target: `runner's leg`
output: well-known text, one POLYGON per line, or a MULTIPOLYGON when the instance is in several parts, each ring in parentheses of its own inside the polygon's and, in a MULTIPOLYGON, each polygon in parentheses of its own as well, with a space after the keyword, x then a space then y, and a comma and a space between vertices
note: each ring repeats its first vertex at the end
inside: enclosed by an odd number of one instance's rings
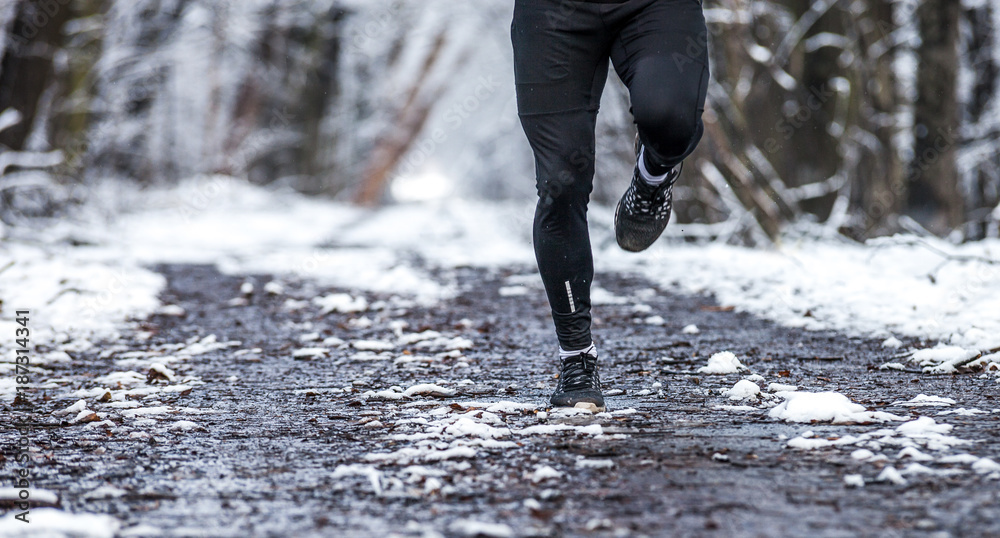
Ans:
POLYGON ((519 117, 535 157, 538 199, 534 221, 533 235, 536 258, 552 312, 560 347, 565 350, 580 350, 591 345, 590 289, 594 270, 587 220, 587 210, 594 172, 596 114, 607 73, 609 40, 600 17, 599 5, 580 2, 549 0, 516 0, 512 33, 519 117))
POLYGON ((618 74, 630 91, 633 116, 646 151, 645 166, 653 176, 665 173, 693 152, 705 131, 702 121, 709 76, 707 45, 708 34, 701 5, 697 0, 648 0, 635 4, 631 2, 616 11, 620 14, 617 35, 612 46, 611 57, 618 74))

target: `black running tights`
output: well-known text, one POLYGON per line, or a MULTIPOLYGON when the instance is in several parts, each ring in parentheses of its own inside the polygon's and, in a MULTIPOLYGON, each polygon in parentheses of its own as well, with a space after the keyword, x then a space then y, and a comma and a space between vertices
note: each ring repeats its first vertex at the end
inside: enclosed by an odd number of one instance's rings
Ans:
POLYGON ((582 349, 591 343, 590 289, 594 271, 587 222, 587 207, 594 177, 595 122, 610 60, 630 93, 633 117, 647 152, 647 167, 654 173, 663 173, 692 153, 703 133, 702 115, 708 80, 707 31, 700 0, 630 0, 619 3, 595 3, 570 0, 516 0, 511 30, 519 117, 534 154, 538 196, 533 233, 536 258, 552 312, 560 345, 564 350, 582 349))

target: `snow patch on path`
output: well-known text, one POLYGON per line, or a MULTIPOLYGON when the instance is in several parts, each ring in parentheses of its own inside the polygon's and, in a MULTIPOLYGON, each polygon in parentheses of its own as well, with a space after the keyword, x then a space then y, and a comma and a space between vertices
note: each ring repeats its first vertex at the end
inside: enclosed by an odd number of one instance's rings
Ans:
POLYGON ((853 402, 843 394, 832 392, 821 392, 817 393, 803 392, 778 392, 786 400, 769 411, 770 417, 788 422, 831 422, 835 424, 867 423, 905 420, 905 418, 885 412, 869 411, 863 406, 853 402))

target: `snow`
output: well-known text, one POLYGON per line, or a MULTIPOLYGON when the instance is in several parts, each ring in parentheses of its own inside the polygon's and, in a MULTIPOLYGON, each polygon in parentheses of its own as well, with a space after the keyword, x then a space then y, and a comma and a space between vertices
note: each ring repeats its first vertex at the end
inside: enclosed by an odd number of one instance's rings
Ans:
POLYGON ((867 411, 864 406, 854 403, 843 394, 832 392, 811 393, 807 392, 778 392, 786 400, 769 411, 770 417, 789 422, 831 422, 837 424, 880 422, 905 419, 888 413, 867 411))
POLYGON ((980 461, 982 458, 973 455, 968 453, 963 453, 940 457, 937 461, 944 464, 974 464, 980 461))
POLYGON ((76 514, 52 508, 33 508, 30 512, 30 523, 26 524, 22 521, 14 519, 18 511, 12 511, 0 520, 0 535, 6 538, 71 536, 75 538, 113 538, 122 525, 114 518, 106 515, 86 514, 76 514))
POLYGON ((695 335, 693 334, 698 334, 701 332, 697 325, 691 324, 684 327, 681 332, 684 334, 695 335))
MULTIPOLYGON (((37 488, 32 488, 28 490, 30 495, 29 499, 31 503, 53 504, 58 504, 58 495, 55 491, 37 488)), ((20 494, 23 490, 21 488, 7 487, 0 487, 0 500, 10 500, 17 501, 21 500, 20 494)))
POLYGON ((495 428, 490 426, 466 417, 460 417, 457 421, 443 431, 447 434, 458 437, 469 436, 487 438, 496 438, 508 436, 511 432, 507 429, 495 428))
POLYGON ((934 348, 915 351, 910 358, 911 361, 920 365, 925 373, 944 374, 956 373, 958 366, 963 365, 980 356, 981 352, 975 349, 969 349, 958 346, 940 344, 934 348))
POLYGON ((181 420, 173 423, 169 428, 172 431, 181 431, 186 432, 198 429, 203 429, 202 427, 193 421, 181 420))
POLYGON ((924 416, 902 424, 896 428, 897 432, 910 437, 926 437, 941 434, 948 434, 954 427, 948 424, 938 424, 934 419, 924 416))
POLYGON ((515 534, 511 527, 504 524, 496 523, 489 523, 465 519, 461 519, 453 522, 449 525, 449 531, 462 536, 471 537, 502 538, 512 538, 515 534))
POLYGON ((536 483, 551 479, 562 477, 563 473, 547 465, 541 465, 532 472, 529 477, 532 482, 536 483))
POLYGON ((623 270, 638 265, 645 275, 662 286, 690 293, 712 293, 718 302, 790 326, 818 330, 835 330, 871 337, 888 331, 896 335, 932 339, 969 349, 984 350, 1000 346, 1000 317, 982 314, 1000 311, 1000 280, 994 267, 974 262, 953 262, 942 265, 942 257, 923 245, 927 245, 950 254, 993 258, 1000 249, 1000 241, 994 239, 958 245, 931 238, 896 236, 858 245, 832 241, 804 240, 783 243, 775 250, 749 249, 718 244, 694 245, 658 243, 639 256, 616 252, 613 246, 594 255, 599 270, 623 270), (934 282, 926 276, 936 269, 934 282))
POLYGON ((406 389, 403 393, 404 396, 409 397, 416 395, 423 395, 445 397, 449 397, 454 395, 455 391, 440 386, 435 384, 428 384, 417 384, 406 389))
POLYGON ((155 363, 150 366, 150 376, 154 373, 160 375, 169 382, 173 382, 175 379, 175 375, 174 371, 168 368, 160 363, 155 363))
POLYGON ((345 313, 351 313, 362 312, 368 309, 368 302, 366 298, 361 296, 355 297, 345 293, 336 293, 311 299, 313 303, 321 307, 322 314, 327 314, 332 312, 345 313))
POLYGON ((492 413, 515 413, 527 411, 533 411, 539 407, 535 404, 521 402, 502 401, 490 404, 486 408, 486 410, 492 413))
POLYGON ((845 486, 850 487, 865 487, 865 481, 863 476, 859 474, 848 474, 843 477, 845 486))
POLYGON ((759 398, 761 392, 759 386, 755 383, 745 379, 739 381, 730 389, 724 391, 722 396, 726 396, 731 400, 739 401, 759 398))
POLYGON ((523 296, 528 295, 532 293, 531 289, 525 286, 503 286, 505 287, 500 287, 498 291, 500 296, 505 297, 523 296))
POLYGON ((725 351, 715 354, 710 357, 707 366, 698 369, 698 373, 711 374, 732 374, 746 369, 733 352, 725 351))
POLYGON ((280 282, 276 281, 270 281, 264 285, 263 290, 267 293, 273 295, 280 295, 284 293, 284 286, 280 282))
POLYGON ((792 392, 797 391, 799 387, 795 385, 786 384, 778 383, 770 383, 767 387, 768 391, 773 393, 784 392, 792 392))
POLYGON ((575 463, 576 468, 593 468, 595 469, 610 468, 614 467, 614 461, 607 459, 593 459, 579 458, 575 463))
POLYGON ((835 443, 830 440, 822 438, 808 438, 803 435, 792 439, 787 442, 787 447, 803 450, 813 450, 821 448, 826 448, 834 445, 835 443))
POLYGON ((892 349, 897 349, 902 346, 902 342, 895 337, 889 337, 882 342, 882 347, 892 349))
POLYGON ((881 472, 876 479, 878 481, 886 481, 891 482, 897 485, 903 485, 908 484, 906 480, 896 468, 892 466, 886 466, 881 472))
POLYGON ((666 322, 662 316, 656 315, 653 316, 650 316, 644 319, 643 318, 643 323, 650 325, 663 326, 666 322))
POLYGON ((865 449, 855 449, 851 454, 851 458, 861 461, 867 461, 872 459, 876 456, 871 450, 865 449))
POLYGON ((169 413, 172 409, 167 406, 157 406, 154 407, 130 409, 122 411, 122 415, 126 417, 133 417, 143 415, 159 415, 169 413))
POLYGON ((909 458, 918 461, 933 461, 935 458, 924 453, 914 447, 906 447, 899 452, 897 459, 909 458))
POLYGON ((351 464, 346 465, 338 465, 331 475, 331 479, 336 479, 349 476, 360 476, 368 479, 371 485, 373 490, 377 496, 381 496, 382 492, 381 479, 381 474, 373 465, 351 464))
POLYGON ((82 495, 82 498, 86 500, 112 499, 124 496, 128 493, 126 490, 107 485, 103 485, 92 490, 82 495))
POLYGON ((419 342, 441 338, 443 336, 440 332, 431 330, 426 330, 419 333, 401 334, 398 338, 399 345, 407 345, 419 342))
POLYGON ((971 466, 974 471, 979 474, 987 474, 1000 471, 1000 464, 989 458, 981 458, 971 466))
POLYGON ((328 348, 318 347, 312 347, 308 348, 300 348, 293 351, 291 356, 294 358, 318 358, 328 356, 330 351, 328 348))
POLYGON ((80 400, 72 405, 62 410, 53 411, 52 414, 55 416, 64 416, 72 414, 78 413, 86 409, 88 405, 85 400, 80 400))
POLYGON ((430 447, 406 447, 390 453, 371 453, 364 456, 365 461, 384 463, 409 464, 415 462, 429 462, 476 457, 476 450, 468 446, 456 446, 441 451, 430 447))
POLYGON ((898 405, 911 407, 932 406, 948 406, 956 404, 956 400, 951 398, 936 396, 929 396, 924 394, 920 394, 910 400, 906 401, 897 401, 892 405, 898 405))
POLYGON ((988 414, 986 411, 975 409, 957 408, 959 409, 948 410, 937 413, 937 415, 946 415, 969 416, 974 416, 982 414, 988 414))
POLYGON ((395 344, 388 342, 376 340, 358 340, 351 343, 352 347, 361 351, 387 351, 395 349, 395 344))
POLYGON ((544 424, 540 425, 529 426, 522 429, 511 429, 512 433, 519 435, 550 435, 568 431, 580 434, 596 436, 603 434, 603 427, 599 424, 593 424, 585 426, 579 426, 564 424, 544 424))

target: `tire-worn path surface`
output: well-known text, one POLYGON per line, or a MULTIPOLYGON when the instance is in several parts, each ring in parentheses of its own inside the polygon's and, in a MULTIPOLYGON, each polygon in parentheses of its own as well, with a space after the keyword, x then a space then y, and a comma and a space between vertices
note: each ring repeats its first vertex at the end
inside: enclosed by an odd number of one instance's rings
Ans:
MULTIPOLYGON (((867 408, 912 417, 926 415, 951 425, 949 451, 998 459, 996 382, 969 376, 934 376, 876 368, 892 355, 870 340, 783 328, 698 298, 651 289, 647 282, 622 275, 598 275, 597 283, 608 292, 594 314, 604 381, 610 412, 594 415, 546 410, 556 371, 552 330, 536 275, 459 268, 438 274, 461 288, 459 297, 426 308, 396 297, 322 288, 313 283, 288 281, 264 291, 267 275, 226 276, 209 266, 176 265, 157 268, 170 282, 161 299, 184 309, 148 319, 127 337, 48 368, 80 397, 43 400, 43 390, 36 391, 32 419, 44 424, 34 436, 36 484, 58 492, 64 510, 114 515, 137 535, 240 536, 572 536, 1000 536, 999 482, 962 464, 929 466, 905 475, 905 484, 875 480, 885 464, 903 468, 917 459, 898 456, 900 439, 882 431, 881 443, 802 450, 789 448, 786 441, 812 429, 816 438, 835 439, 898 427, 898 423, 847 425, 783 423, 767 416, 767 401, 732 402, 719 393, 752 372, 762 389, 772 382, 798 385, 802 391, 839 391, 867 408), (751 372, 712 376, 695 373, 713 353, 731 349, 751 372), (954 397, 956 405, 916 407, 900 403, 922 393, 954 397), (51 415, 81 399, 97 414, 87 419, 51 415), (850 454, 859 447, 880 448, 888 461, 861 461, 850 454), (862 474, 865 487, 847 487, 844 476, 862 474), (172 375, 158 380, 153 363, 164 364, 172 375), (936 414, 959 407, 983 411, 944 415, 936 414), (240 300, 243 283, 253 282, 255 291, 240 300), (642 322, 653 314, 663 317, 663 325, 642 322), (680 331, 691 323, 701 328, 696 335, 680 331)), ((937 454, 918 438, 921 453, 937 454)))

